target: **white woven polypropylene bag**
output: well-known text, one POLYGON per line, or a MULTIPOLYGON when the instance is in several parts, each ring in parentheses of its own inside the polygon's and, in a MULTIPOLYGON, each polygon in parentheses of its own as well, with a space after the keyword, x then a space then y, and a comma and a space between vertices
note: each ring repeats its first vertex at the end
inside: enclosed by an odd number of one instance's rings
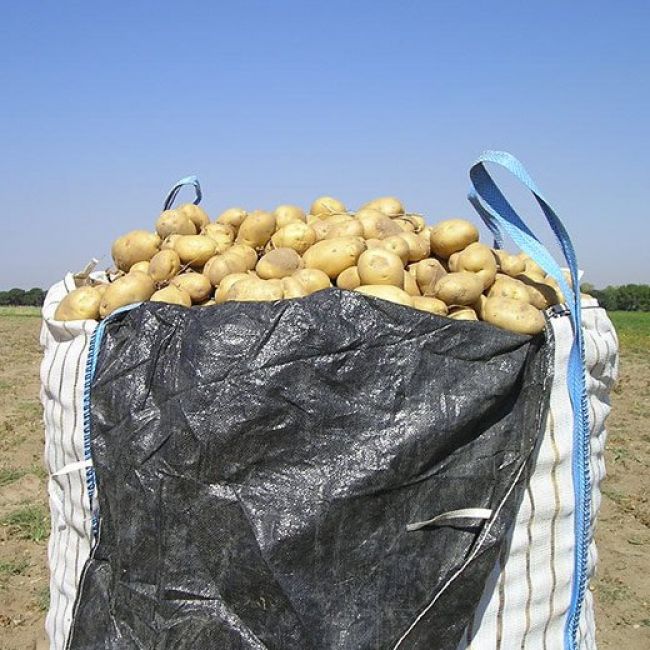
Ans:
MULTIPOLYGON (((564 646, 563 634, 571 595, 575 544, 574 523, 575 501, 571 466, 573 451, 573 417, 566 384, 567 360, 573 338, 568 315, 551 319, 555 345, 554 374, 547 425, 537 453, 536 461, 507 546, 486 585, 479 609, 459 648, 511 650, 517 648, 554 650, 564 646)), ((64 648, 69 632, 79 579, 91 547, 91 508, 87 490, 84 443, 84 392, 86 364, 91 336, 97 324, 93 321, 58 322, 53 320, 54 310, 64 295, 76 287, 71 274, 48 291, 43 311, 44 319, 41 340, 45 351, 41 372, 46 441, 46 464, 51 475, 64 471, 49 481, 52 524, 49 551, 51 599, 46 625, 52 650, 64 648)), ((599 483, 604 476, 603 454, 606 434, 604 422, 609 410, 609 391, 616 377, 618 344, 614 330, 605 312, 592 300, 583 304, 591 435, 592 522, 591 535, 600 501, 599 483)), ((591 594, 587 590, 580 623, 580 647, 590 650, 595 647, 595 627, 591 594)), ((590 574, 596 568, 596 550, 592 540, 590 547, 589 564, 590 574)))

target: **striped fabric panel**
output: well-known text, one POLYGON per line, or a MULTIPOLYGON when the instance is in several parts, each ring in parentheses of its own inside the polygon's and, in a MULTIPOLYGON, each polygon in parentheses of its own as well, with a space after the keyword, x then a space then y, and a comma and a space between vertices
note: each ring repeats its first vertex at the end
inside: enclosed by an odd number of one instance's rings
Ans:
MULTIPOLYGON (((571 594, 574 551, 574 503, 572 473, 572 410, 566 387, 566 371, 572 336, 569 318, 551 319, 555 340, 555 374, 551 391, 550 411, 544 436, 539 447, 533 472, 520 506, 516 522, 510 534, 506 551, 498 566, 498 576, 488 582, 475 618, 458 649, 500 649, 555 650, 564 646, 564 630, 571 594)), ((604 423, 609 410, 608 395, 617 374, 617 341, 609 319, 594 301, 585 301, 583 322, 585 330, 592 445, 590 465, 593 484, 592 503, 592 532, 600 502, 599 484, 605 474, 603 454, 606 434, 604 423)), ((596 649, 592 593, 587 592, 580 625, 580 647, 589 650, 596 649)), ((590 546, 589 569, 592 574, 598 557, 593 541, 590 546)))
POLYGON ((43 310, 41 341, 44 351, 41 367, 41 397, 44 413, 45 437, 45 464, 50 475, 49 488, 51 518, 51 532, 48 548, 48 557, 50 569, 50 606, 46 619, 46 627, 52 650, 64 648, 72 618, 72 610, 82 569, 89 554, 91 541, 90 512, 86 488, 85 471, 80 469, 57 476, 52 475, 71 464, 84 460, 83 437, 83 400, 87 354, 91 335, 96 325, 95 321, 78 321, 65 323, 52 320, 57 306, 64 296, 75 287, 72 275, 67 275, 65 280, 54 285, 47 294, 43 310))

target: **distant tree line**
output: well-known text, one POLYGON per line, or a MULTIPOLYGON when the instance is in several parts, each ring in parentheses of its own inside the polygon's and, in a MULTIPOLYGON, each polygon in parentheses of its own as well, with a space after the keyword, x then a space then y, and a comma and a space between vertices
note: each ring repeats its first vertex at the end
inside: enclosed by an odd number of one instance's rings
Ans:
POLYGON ((14 288, 7 291, 0 291, 0 306, 42 306, 45 296, 45 290, 38 288, 34 288, 27 290, 16 288, 14 288))
POLYGON ((650 311, 650 285, 629 284, 614 287, 610 286, 604 289, 596 289, 591 285, 582 285, 582 290, 596 298, 601 306, 609 311, 619 310, 622 311, 650 311))

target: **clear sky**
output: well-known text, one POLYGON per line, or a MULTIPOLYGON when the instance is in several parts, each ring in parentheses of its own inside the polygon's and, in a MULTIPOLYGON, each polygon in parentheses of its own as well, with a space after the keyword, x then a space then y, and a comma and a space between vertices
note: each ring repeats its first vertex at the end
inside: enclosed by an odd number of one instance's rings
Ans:
MULTIPOLYGON (((108 267, 111 240, 131 228, 152 228, 167 189, 178 177, 198 173, 204 190, 204 206, 213 217, 230 205, 270 209, 284 201, 306 206, 319 194, 332 194, 352 208, 377 195, 394 194, 432 221, 453 216, 475 217, 466 198, 469 165, 483 149, 505 149, 520 157, 572 232, 587 280, 599 285, 650 281, 649 147, 650 136, 650 1, 569 2, 390 1, 241 1, 233 2, 3 2, 0 48, 0 219, 0 288, 48 286, 95 255, 108 267)), ((514 193, 536 229, 542 222, 531 202, 514 193)))

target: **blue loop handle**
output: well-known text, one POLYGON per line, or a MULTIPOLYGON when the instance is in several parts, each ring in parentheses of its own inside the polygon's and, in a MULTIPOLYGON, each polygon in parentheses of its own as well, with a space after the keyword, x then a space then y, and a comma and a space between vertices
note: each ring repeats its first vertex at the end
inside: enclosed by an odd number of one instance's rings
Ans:
POLYGON ((202 193, 199 181, 196 176, 188 176, 177 181, 168 193, 163 205, 163 211, 171 208, 180 190, 185 186, 193 186, 195 193, 195 198, 193 201, 194 205, 199 204, 202 198, 202 193))
POLYGON ((495 217, 493 217, 490 209, 483 206, 477 194, 473 190, 468 193, 468 199, 487 227, 490 231, 493 237, 493 248, 498 249, 502 249, 504 244, 503 235, 495 217))
POLYGON ((590 439, 585 373, 585 361, 577 261, 573 245, 566 229, 519 160, 507 152, 487 151, 482 154, 469 171, 473 189, 469 197, 472 203, 493 233, 502 230, 549 275, 557 281, 567 300, 574 334, 574 339, 568 361, 567 386, 573 409, 573 433, 574 437, 573 474, 574 492, 576 505, 575 524, 576 545, 571 601, 564 632, 564 646, 569 650, 577 648, 577 634, 587 581, 587 564, 591 507, 591 497, 589 465, 590 439), (485 168, 485 163, 493 163, 501 166, 511 173, 532 192, 555 236, 559 243, 571 275, 573 289, 569 287, 557 263, 512 207, 485 168))

